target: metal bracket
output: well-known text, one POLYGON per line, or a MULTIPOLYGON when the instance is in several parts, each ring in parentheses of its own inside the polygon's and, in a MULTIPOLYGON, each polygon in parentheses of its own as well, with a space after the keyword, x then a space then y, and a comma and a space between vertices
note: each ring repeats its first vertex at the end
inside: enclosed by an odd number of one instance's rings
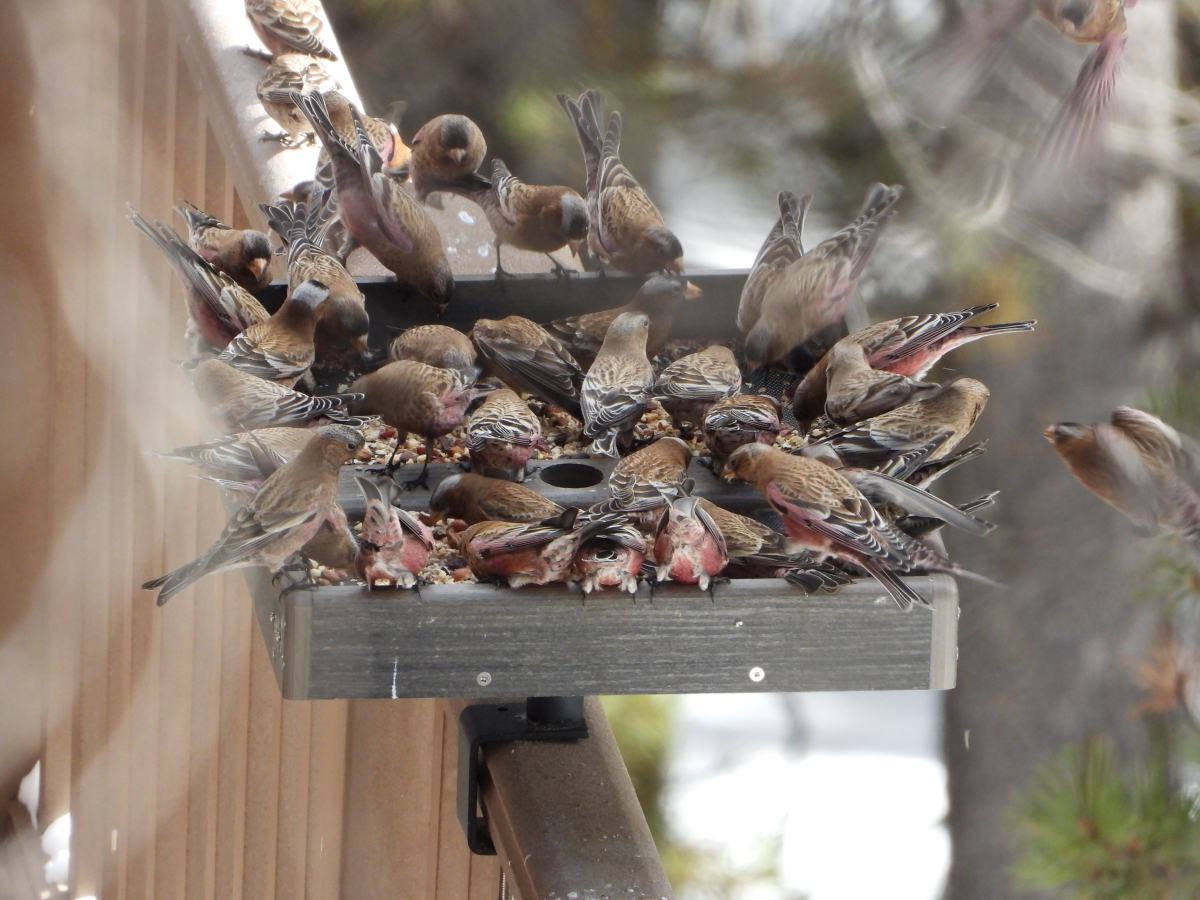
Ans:
POLYGON ((588 738, 587 723, 583 716, 583 697, 533 697, 524 702, 470 705, 461 712, 459 722, 458 791, 458 814, 471 852, 478 855, 495 855, 496 851, 484 818, 478 814, 480 751, 485 744, 537 740, 564 741, 588 738))

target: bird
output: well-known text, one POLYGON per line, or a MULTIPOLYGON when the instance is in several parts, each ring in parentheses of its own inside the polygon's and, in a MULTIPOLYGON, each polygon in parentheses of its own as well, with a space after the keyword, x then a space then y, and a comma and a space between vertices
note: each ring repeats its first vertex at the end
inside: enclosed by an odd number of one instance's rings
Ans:
POLYGON ((701 351, 684 356, 667 366, 658 376, 654 385, 655 398, 661 402, 677 428, 690 430, 703 424, 708 412, 714 404, 739 392, 742 382, 740 368, 732 351, 721 345, 713 345, 701 351))
POLYGON ((352 567, 361 549, 358 541, 350 527, 347 515, 344 509, 339 503, 335 502, 326 518, 321 524, 315 535, 304 544, 300 551, 302 555, 323 567, 337 569, 347 569, 352 567))
POLYGON ((152 225, 131 206, 129 220, 161 250, 184 285, 189 322, 188 336, 189 352, 193 358, 216 357, 236 335, 255 324, 268 320, 269 314, 257 299, 228 276, 218 272, 192 249, 168 226, 156 221, 152 225))
POLYGON ((354 476, 366 501, 359 550, 354 562, 360 577, 366 582, 368 590, 374 589, 380 581, 386 581, 393 587, 407 589, 416 587, 418 573, 427 563, 434 546, 434 537, 429 528, 412 515, 395 505, 399 488, 391 479, 380 480, 359 472, 354 476))
POLYGON ((1037 320, 978 326, 967 324, 970 320, 999 307, 993 303, 950 313, 937 313, 903 317, 876 323, 843 338, 807 373, 795 390, 793 411, 801 428, 807 429, 825 410, 829 376, 826 368, 834 358, 830 353, 839 346, 848 344, 861 345, 871 368, 920 381, 946 353, 967 343, 989 336, 1033 331, 1037 320))
POLYGON ((465 115, 445 114, 432 119, 419 129, 410 142, 411 153, 406 165, 399 172, 408 176, 420 201, 424 202, 431 193, 451 189, 458 180, 477 171, 482 164, 487 152, 486 142, 478 125, 465 115))
POLYGON ((608 487, 609 498, 598 506, 598 511, 606 513, 623 513, 645 533, 652 534, 668 501, 667 493, 678 489, 685 482, 692 455, 690 446, 680 438, 669 436, 659 439, 619 460, 609 476, 608 487))
POLYGON ((468 406, 479 394, 473 389, 478 370, 466 372, 437 368, 412 360, 398 360, 390 363, 373 372, 358 378, 350 388, 363 397, 351 405, 355 413, 380 416, 385 423, 397 429, 396 446, 386 468, 392 471, 396 453, 411 431, 425 437, 425 463, 419 476, 407 485, 424 484, 433 452, 433 440, 449 433, 462 424, 468 406))
POLYGON ((540 421, 518 394, 508 389, 500 389, 491 393, 472 415, 468 423, 466 445, 470 453, 471 470, 482 475, 520 482, 525 480, 527 462, 540 450, 549 451, 549 446, 542 434, 540 421))
POLYGON ((310 55, 292 52, 279 55, 273 58, 257 82, 256 93, 267 115, 284 129, 281 133, 263 132, 259 141, 278 141, 284 148, 295 148, 313 144, 316 139, 310 123, 292 99, 294 93, 337 91, 340 85, 319 60, 310 55))
POLYGON ((942 390, 939 384, 911 379, 906 376, 875 369, 869 364, 865 350, 860 344, 842 339, 821 358, 825 361, 826 385, 823 413, 835 426, 846 426, 893 410, 908 403, 929 398, 942 390))
POLYGON ((664 269, 677 273, 683 272, 683 249, 676 235, 667 228, 660 213, 645 191, 621 161, 619 154, 622 126, 621 115, 614 110, 609 119, 606 132, 601 134, 601 122, 604 111, 604 96, 599 90, 588 90, 575 100, 563 92, 556 96, 574 125, 584 157, 587 175, 587 198, 589 217, 588 245, 596 256, 621 271, 636 275, 648 275, 664 269))
POLYGON ((459 549, 473 573, 480 580, 502 579, 512 588, 568 581, 573 577, 572 564, 581 545, 587 540, 607 532, 619 529, 624 525, 623 517, 610 515, 581 519, 576 508, 568 508, 558 517, 536 524, 497 522, 483 522, 470 526, 459 538, 459 549))
POLYGON ((819 358, 805 344, 842 320, 852 299, 857 282, 873 252, 883 227, 904 190, 900 185, 889 187, 877 183, 869 189, 863 210, 853 223, 820 243, 781 271, 764 293, 759 317, 747 333, 745 351, 748 368, 753 370, 765 365, 781 365, 794 371, 805 371, 819 358))
POLYGON ((322 18, 322 9, 318 0, 246 0, 245 5, 247 15, 255 32, 269 52, 277 56, 291 52, 296 52, 333 61, 338 61, 338 55, 322 40, 325 24, 322 18))
POLYGON ((193 374, 193 387, 213 426, 222 433, 229 435, 265 427, 295 425, 322 418, 356 427, 362 425, 362 420, 347 413, 346 404, 362 399, 362 394, 348 393, 315 397, 299 393, 279 384, 247 373, 216 359, 200 362, 193 374))
POLYGON ((453 276, 447 261, 438 229, 424 209, 395 180, 382 172, 382 160, 366 134, 357 110, 351 109, 356 138, 354 143, 343 140, 330 121, 323 96, 315 94, 293 94, 293 99, 304 112, 332 160, 339 216, 351 236, 383 265, 395 274, 400 285, 429 299, 439 315, 449 303, 453 290, 453 276))
POLYGON ((1044 433, 1071 473, 1089 491, 1127 517, 1141 537, 1167 533, 1177 535, 1195 561, 1200 566, 1200 460, 1193 442, 1157 417, 1138 409, 1122 406, 1113 410, 1108 421, 1091 426, 1063 421, 1047 428, 1044 433))
POLYGON ((596 536, 583 540, 572 561, 572 577, 578 581, 584 594, 607 587, 615 587, 633 594, 637 591, 639 574, 644 564, 647 549, 646 542, 639 530, 630 523, 623 523, 607 528, 596 536))
POLYGON ((941 390, 930 398, 909 403, 891 411, 835 432, 815 443, 832 449, 845 464, 865 468, 871 468, 903 454, 936 443, 937 447, 928 456, 928 460, 937 460, 949 456, 971 429, 987 404, 989 391, 980 381, 966 377, 961 377, 941 386, 941 390))
POLYGON ((763 297, 787 267, 796 262, 804 253, 801 237, 805 217, 813 199, 812 193, 799 197, 788 191, 780 191, 777 197, 780 216, 768 235, 755 259, 739 300, 737 323, 739 331, 744 334, 748 333, 760 316, 763 297))
POLYGON ((548 327, 551 333, 564 342, 582 366, 590 366, 602 344, 610 326, 618 316, 628 312, 643 312, 650 318, 650 328, 647 341, 647 355, 652 358, 662 351, 667 341, 676 311, 682 302, 698 299, 703 294, 700 289, 679 275, 659 274, 649 278, 628 303, 620 307, 593 313, 588 313, 552 322, 548 327))
POLYGON ((263 478, 264 456, 273 470, 289 461, 303 449, 315 434, 315 430, 299 427, 269 427, 258 429, 252 433, 244 432, 200 444, 180 447, 156 454, 162 458, 185 462, 197 467, 207 474, 220 479, 250 483, 263 478))
POLYGON ((545 254, 561 276, 567 272, 551 254, 565 246, 571 246, 573 253, 579 242, 587 237, 589 218, 587 204, 577 192, 566 186, 547 186, 527 184, 511 174, 503 160, 493 159, 491 181, 472 173, 453 182, 452 192, 469 198, 482 208, 495 235, 496 278, 509 274, 502 268, 500 248, 505 245, 532 252, 545 254))
POLYGON ((628 444, 650 398, 654 379, 654 370, 646 355, 646 344, 649 328, 649 318, 643 313, 628 312, 618 316, 608 330, 603 343, 583 382, 580 393, 580 402, 584 424, 583 437, 591 443, 591 451, 603 456, 618 457, 618 443, 628 444))
POLYGON ((182 590, 207 575, 243 567, 264 566, 275 573, 316 534, 336 503, 339 468, 364 446, 364 439, 358 431, 343 425, 327 425, 318 429, 313 439, 293 460, 275 471, 249 500, 231 518, 217 541, 199 558, 161 577, 145 582, 142 587, 148 590, 159 589, 157 603, 161 606, 182 590))
POLYGON ((669 579, 678 583, 698 584, 701 590, 708 590, 712 579, 724 569, 728 561, 728 553, 725 540, 721 530, 698 498, 690 495, 690 484, 686 483, 679 488, 668 492, 666 509, 661 517, 655 537, 656 578, 659 582, 669 579))
POLYGON ((471 335, 485 369, 515 391, 532 394, 568 413, 579 421, 583 420, 579 394, 586 374, 565 344, 541 326, 526 318, 513 315, 500 320, 478 319, 473 327, 471 335))
POLYGON ((914 604, 929 605, 923 597, 898 577, 897 570, 911 569, 915 566, 914 553, 919 545, 889 524, 853 486, 835 470, 817 461, 759 444, 748 444, 733 451, 723 476, 726 480, 740 479, 753 485, 782 519, 786 530, 788 552, 808 550, 856 565, 874 577, 902 609, 909 610, 914 604))
POLYGON ((186 220, 189 229, 188 242, 191 249, 211 264, 216 271, 226 274, 240 286, 253 293, 260 291, 271 282, 270 264, 273 254, 267 235, 254 229, 236 230, 190 204, 186 207, 176 207, 176 211, 186 220))
POLYGON ((281 238, 288 251, 288 292, 295 292, 301 283, 311 280, 324 284, 330 293, 327 301, 318 309, 314 334, 317 356, 323 360, 331 356, 341 347, 362 354, 368 350, 369 317, 362 292, 342 263, 322 247, 322 239, 329 225, 331 212, 328 193, 322 193, 306 203, 283 199, 272 205, 260 204, 260 208, 268 218, 268 224, 281 238))
POLYGON ((395 337, 389 346, 388 355, 389 360, 411 359, 419 361, 434 367, 463 370, 475 367, 477 356, 476 348, 470 337, 455 329, 440 324, 429 324, 409 328, 395 337))
POLYGON ((779 401, 769 395, 737 394, 717 402, 709 410, 704 419, 701 431, 705 444, 710 454, 714 474, 720 476, 729 457, 740 445, 752 442, 772 445, 784 428, 781 419, 782 410, 779 401))
POLYGON ((330 295, 328 288, 319 281, 307 280, 290 293, 276 313, 267 320, 250 327, 234 338, 217 359, 247 373, 290 387, 310 369, 315 357, 314 335, 319 311, 330 295))
POLYGON ((497 521, 533 524, 557 517, 565 511, 562 507, 522 484, 472 473, 454 473, 442 480, 432 492, 426 521, 433 525, 445 518, 458 519, 472 525, 485 521, 497 521))

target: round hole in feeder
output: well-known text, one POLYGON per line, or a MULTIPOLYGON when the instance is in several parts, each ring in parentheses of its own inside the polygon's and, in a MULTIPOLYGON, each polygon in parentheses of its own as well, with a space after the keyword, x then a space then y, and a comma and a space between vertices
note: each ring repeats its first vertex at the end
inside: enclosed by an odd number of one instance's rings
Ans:
POLYGON ((560 463, 542 467, 538 474, 543 481, 551 486, 569 489, 580 489, 592 487, 600 483, 604 479, 604 474, 600 469, 590 465, 579 463, 560 463))

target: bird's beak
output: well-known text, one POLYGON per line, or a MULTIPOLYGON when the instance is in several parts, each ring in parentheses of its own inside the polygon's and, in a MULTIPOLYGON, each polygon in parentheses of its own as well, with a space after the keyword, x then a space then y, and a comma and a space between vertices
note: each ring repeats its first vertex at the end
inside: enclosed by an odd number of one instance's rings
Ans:
POLYGON ((676 274, 682 274, 683 263, 681 258, 673 261, 665 266, 666 269, 676 274))
POLYGON ((1043 435, 1047 440, 1053 443, 1055 442, 1057 434, 1057 426, 1052 425, 1043 430, 1043 435))
POLYGON ((689 281, 686 286, 685 295, 685 300, 694 300, 704 295, 703 294, 702 290, 697 286, 689 281))
POLYGON ((268 260, 261 258, 255 258, 250 263, 250 269, 253 273, 256 279, 261 277, 263 272, 267 266, 268 260))

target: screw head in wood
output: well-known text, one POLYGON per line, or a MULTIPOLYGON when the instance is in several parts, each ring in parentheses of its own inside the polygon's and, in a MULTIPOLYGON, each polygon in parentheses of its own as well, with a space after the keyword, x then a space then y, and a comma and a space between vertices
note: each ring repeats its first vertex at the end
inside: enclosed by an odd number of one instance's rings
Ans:
POLYGON ((489 672, 484 671, 479 673, 476 677, 476 681, 479 686, 484 687, 488 686, 492 682, 492 677, 489 672))
POLYGON ((755 666, 749 670, 749 676, 750 680, 756 683, 763 681, 765 677, 765 672, 762 667, 755 666))

